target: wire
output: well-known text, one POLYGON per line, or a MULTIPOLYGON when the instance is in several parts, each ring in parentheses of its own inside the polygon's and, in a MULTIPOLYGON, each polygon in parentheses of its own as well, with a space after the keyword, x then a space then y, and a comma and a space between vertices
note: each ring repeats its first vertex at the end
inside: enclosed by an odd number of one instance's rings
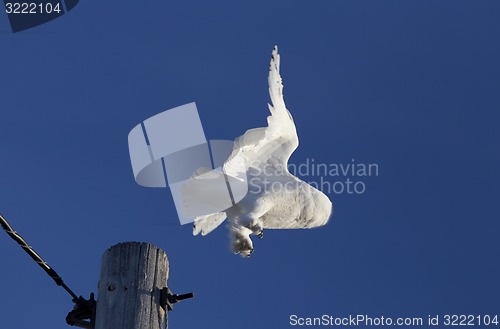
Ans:
POLYGON ((5 218, 0 214, 0 224, 9 236, 20 245, 27 254, 48 274, 54 281, 57 285, 62 287, 72 296, 73 300, 78 300, 78 298, 74 292, 66 285, 61 277, 57 274, 55 270, 50 267, 33 249, 17 232, 13 230, 13 229, 5 218))

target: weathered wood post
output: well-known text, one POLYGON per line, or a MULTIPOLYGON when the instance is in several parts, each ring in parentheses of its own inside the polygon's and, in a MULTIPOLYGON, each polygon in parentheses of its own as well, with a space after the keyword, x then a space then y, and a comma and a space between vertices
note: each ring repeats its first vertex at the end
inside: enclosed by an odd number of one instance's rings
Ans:
POLYGON ((101 272, 98 288, 98 299, 96 315, 96 329, 160 329, 168 327, 167 322, 167 313, 162 306, 161 290, 166 287, 169 273, 169 267, 166 252, 152 245, 145 243, 129 242, 131 243, 121 243, 110 248, 105 252, 102 259, 101 272))

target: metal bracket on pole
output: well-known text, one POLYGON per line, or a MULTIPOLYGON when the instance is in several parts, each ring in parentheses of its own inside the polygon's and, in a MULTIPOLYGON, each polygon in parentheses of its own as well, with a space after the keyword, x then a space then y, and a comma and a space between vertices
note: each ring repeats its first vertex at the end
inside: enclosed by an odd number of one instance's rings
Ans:
POLYGON ((89 300, 87 300, 80 296, 77 300, 73 300, 75 303, 74 309, 67 314, 66 321, 68 325, 73 326, 90 329, 95 329, 96 309, 97 302, 94 298, 94 293, 91 293, 89 300))
POLYGON ((193 298, 194 298, 194 293, 188 293, 179 295, 177 294, 173 294, 171 290, 166 287, 161 290, 161 294, 160 303, 164 310, 169 311, 173 310, 173 304, 174 304, 182 300, 193 298))

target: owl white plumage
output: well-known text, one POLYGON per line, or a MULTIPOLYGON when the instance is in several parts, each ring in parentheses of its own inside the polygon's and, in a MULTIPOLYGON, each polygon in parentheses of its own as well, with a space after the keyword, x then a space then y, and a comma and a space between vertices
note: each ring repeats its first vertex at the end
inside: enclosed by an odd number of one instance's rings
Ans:
POLYGON ((224 211, 195 218, 193 234, 207 235, 227 219, 232 251, 244 257, 250 256, 254 249, 250 234, 262 237, 264 229, 294 229, 320 227, 327 223, 332 213, 332 203, 326 195, 317 189, 288 172, 288 160, 299 144, 295 125, 293 119, 284 102, 282 80, 280 74, 280 57, 276 46, 272 53, 268 82, 272 105, 268 105, 271 115, 267 117, 268 126, 249 130, 235 140, 232 153, 223 165, 224 174, 230 177, 246 177, 248 184, 248 192, 240 201, 224 211))

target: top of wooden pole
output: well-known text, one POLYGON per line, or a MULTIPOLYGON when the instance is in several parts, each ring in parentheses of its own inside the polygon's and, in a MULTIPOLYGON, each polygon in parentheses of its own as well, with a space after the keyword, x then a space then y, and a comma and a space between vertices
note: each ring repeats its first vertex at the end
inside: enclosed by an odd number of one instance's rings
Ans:
POLYGON ((101 273, 98 290, 98 299, 96 317, 96 329, 162 329, 167 314, 160 304, 161 298, 161 290, 166 287, 169 273, 168 259, 166 253, 157 247, 146 243, 128 242, 118 244, 108 249, 103 255, 101 269, 101 273))

